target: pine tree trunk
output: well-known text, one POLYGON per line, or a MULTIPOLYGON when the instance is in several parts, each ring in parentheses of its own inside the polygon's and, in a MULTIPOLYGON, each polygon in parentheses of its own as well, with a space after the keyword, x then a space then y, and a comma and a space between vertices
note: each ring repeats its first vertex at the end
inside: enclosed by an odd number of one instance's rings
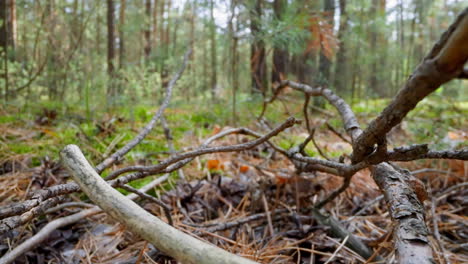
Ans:
POLYGON ((144 46, 144 55, 145 63, 148 65, 151 52, 151 0, 145 0, 145 24, 144 37, 145 41, 144 46))
POLYGON ((340 42, 338 51, 337 55, 335 72, 334 77, 334 85, 338 94, 342 96, 346 93, 349 94, 349 87, 347 87, 349 77, 347 60, 347 50, 345 37, 347 33, 348 27, 348 18, 346 10, 346 0, 339 0, 340 16, 340 23, 338 33, 338 38, 340 42))
POLYGON ((251 46, 251 52, 250 59, 252 79, 252 92, 259 92, 265 95, 267 88, 267 76, 266 62, 265 45, 264 41, 260 37, 261 28, 262 10, 262 0, 255 0, 255 6, 250 11, 250 27, 253 40, 251 46))
POLYGON ((216 25, 214 17, 214 0, 211 0, 210 5, 211 27, 210 35, 211 45, 211 65, 212 69, 211 80, 211 94, 212 100, 215 100, 216 98, 217 75, 217 58, 216 37, 216 25))
POLYGON ((115 95, 115 88, 113 84, 113 80, 115 69, 114 65, 115 55, 115 19, 114 15, 115 9, 114 4, 114 0, 107 0, 107 29, 108 33, 107 40, 107 63, 108 69, 107 69, 110 81, 109 80, 108 88, 107 92, 108 100, 112 99, 115 95))
POLYGON ((125 33, 124 29, 125 25, 125 18, 126 0, 121 0, 119 14, 119 69, 123 69, 126 62, 125 59, 125 51, 126 53, 125 46, 125 33))
MULTIPOLYGON (((273 53, 272 74, 272 84, 278 83, 285 78, 286 71, 288 59, 288 52, 282 47, 274 47, 273 53)), ((273 6, 275 15, 277 20, 282 21, 284 18, 284 12, 287 4, 287 0, 274 0, 273 6)))
MULTIPOLYGON (((320 74, 320 78, 319 82, 325 84, 329 84, 330 78, 330 74, 331 62, 330 58, 326 57, 322 51, 320 54, 319 70, 320 74)), ((334 0, 324 0, 324 8, 325 16, 329 24, 333 25, 334 23, 334 13, 335 7, 334 0)))

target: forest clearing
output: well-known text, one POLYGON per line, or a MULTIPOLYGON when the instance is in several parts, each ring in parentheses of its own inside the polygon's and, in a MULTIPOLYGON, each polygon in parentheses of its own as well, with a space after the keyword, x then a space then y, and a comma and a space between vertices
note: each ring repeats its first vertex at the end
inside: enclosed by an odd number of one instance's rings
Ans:
POLYGON ((77 0, 5 0, 0 2, 0 97, 0 263, 398 263, 468 263, 467 205, 468 153, 468 7, 460 1, 412 0, 301 1, 273 0, 220 1, 212 0, 113 0, 99 1, 77 0))

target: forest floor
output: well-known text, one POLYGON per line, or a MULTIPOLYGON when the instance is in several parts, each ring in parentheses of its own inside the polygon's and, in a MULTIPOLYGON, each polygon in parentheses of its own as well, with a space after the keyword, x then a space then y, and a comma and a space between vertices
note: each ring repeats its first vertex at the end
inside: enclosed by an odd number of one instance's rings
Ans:
MULTIPOLYGON (((309 211, 313 204, 340 186, 342 179, 325 173, 296 173, 292 163, 265 144, 250 150, 234 153, 209 154, 198 158, 180 170, 168 176, 167 180, 150 192, 170 207, 170 215, 175 227, 237 254, 251 258, 262 263, 367 263, 364 259, 349 248, 339 246, 344 242, 330 234, 329 227, 318 224, 309 211)), ((156 107, 139 106, 132 109, 122 108, 109 113, 95 114, 91 117, 82 111, 46 105, 26 110, 11 106, 0 110, 0 207, 24 200, 37 190, 70 181, 69 175, 60 164, 58 153, 66 144, 77 144, 91 163, 97 163, 132 139, 151 117, 156 107)), ((56 231, 44 242, 18 259, 17 263, 169 263, 176 263, 142 239, 133 235, 115 220, 102 213, 56 231)), ((468 211, 467 193, 468 163, 462 161, 424 160, 399 164, 421 179, 428 189, 429 197, 424 203, 426 210, 426 221, 436 259, 439 263, 468 263, 466 216, 468 211)), ((324 209, 385 259, 384 263, 391 263, 395 257, 391 241, 391 222, 384 201, 368 170, 362 170, 355 175, 349 188, 337 198, 326 205, 324 209)), ((388 135, 392 146, 428 143, 431 148, 457 148, 468 145, 468 104, 436 101, 430 99, 421 103, 402 124, 388 135)), ((198 146, 207 138, 228 128, 232 123, 230 111, 222 104, 209 105, 201 103, 189 105, 175 104, 165 111, 176 151, 182 151, 198 146)), ((313 112, 311 122, 316 129, 315 140, 318 146, 308 145, 305 151, 311 156, 321 156, 319 149, 332 159, 351 151, 351 146, 326 127, 327 123, 341 131, 341 122, 330 108, 320 112, 313 112)), ((159 125, 113 169, 134 165, 147 165, 156 163, 171 154, 163 129, 159 125)), ((26 225, 0 236, 0 256, 36 233, 50 221, 83 209, 71 207, 45 214, 26 225)), ((243 105, 237 116, 236 124, 264 133, 266 127, 255 121, 261 107, 259 103, 251 102, 243 105)), ((301 105, 274 103, 265 117, 273 125, 292 115, 302 119, 301 105)), ((272 139, 277 145, 287 149, 304 141, 308 134, 305 128, 297 126, 272 139)), ((384 102, 377 100, 354 105, 353 109, 363 125, 383 109, 384 102)), ((139 200, 139 205, 167 222, 168 218, 157 204, 147 200, 139 200)), ((231 135, 216 141, 213 145, 232 145, 246 140, 244 135, 231 135)), ((67 202, 75 201, 90 202, 83 194, 73 194, 66 198, 67 202)), ((161 174, 131 183, 133 187, 140 188, 161 174)))

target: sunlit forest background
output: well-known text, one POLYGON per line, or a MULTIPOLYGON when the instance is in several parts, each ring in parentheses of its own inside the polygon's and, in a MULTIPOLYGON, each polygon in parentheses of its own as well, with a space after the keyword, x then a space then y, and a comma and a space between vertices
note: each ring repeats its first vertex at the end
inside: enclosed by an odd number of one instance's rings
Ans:
MULTIPOLYGON (((2 104, 25 107, 37 104, 57 104, 61 109, 70 108, 86 109, 88 115, 97 111, 124 106, 129 108, 145 104, 155 105, 163 94, 164 86, 181 61, 183 54, 190 46, 193 50, 188 70, 175 89, 176 98, 188 102, 202 99, 212 103, 241 104, 269 94, 274 83, 281 79, 292 79, 315 86, 320 85, 329 87, 353 103, 371 99, 392 97, 454 17, 467 4, 462 1, 436 0, 355 0, 293 1, 281 0, 211 1, 175 0, 117 1, 57 0, 39 1, 12 0, 0 2, 3 22, 1 43, 2 49, 2 76, 0 80, 2 104)), ((456 81, 440 89, 440 93, 455 100, 467 99, 467 93, 460 89, 461 81, 456 81)))

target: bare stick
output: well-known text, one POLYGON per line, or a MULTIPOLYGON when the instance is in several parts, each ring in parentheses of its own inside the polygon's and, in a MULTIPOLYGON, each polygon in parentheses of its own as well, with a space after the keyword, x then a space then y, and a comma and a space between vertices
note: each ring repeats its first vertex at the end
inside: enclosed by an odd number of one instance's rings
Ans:
MULTIPOLYGON (((120 174, 133 171, 154 173, 158 172, 179 161, 181 161, 198 156, 211 153, 228 152, 235 152, 250 149, 261 144, 265 142, 270 138, 275 136, 284 130, 290 127, 299 122, 299 121, 292 117, 290 117, 283 123, 265 135, 261 137, 251 141, 245 143, 227 146, 219 146, 206 148, 202 148, 177 155, 169 158, 163 161, 156 165, 150 166, 133 166, 114 171, 113 173, 117 173, 120 174)), ((117 182, 122 179, 116 179, 117 182)))
MULTIPOLYGON (((284 154, 287 152, 267 141, 268 139, 276 135, 285 129, 300 121, 290 118, 282 124, 265 135, 261 135, 248 129, 244 128, 231 129, 226 131, 221 132, 207 139, 198 150, 185 153, 183 157, 177 155, 166 160, 163 167, 160 163, 157 167, 150 171, 145 171, 152 166, 145 167, 141 166, 133 166, 112 172, 108 177, 116 177, 122 173, 143 170, 126 176, 109 182, 114 187, 121 186, 131 181, 159 173, 168 173, 180 168, 192 160, 197 156, 204 154, 218 152, 239 151, 254 147, 265 142, 267 142, 278 151, 284 154), (205 148, 213 141, 224 136, 235 133, 243 133, 257 137, 257 140, 251 141, 244 144, 240 144, 232 146, 223 147, 205 148)), ((75 183, 68 183, 66 184, 56 185, 38 192, 29 200, 23 202, 10 205, 0 209, 0 219, 4 219, 0 222, 0 234, 17 227, 23 224, 47 209, 57 204, 57 202, 50 204, 51 202, 46 203, 50 198, 79 191, 80 187, 75 183), (4 218, 21 214, 30 210, 33 214, 28 214, 28 218, 18 222, 19 217, 14 217, 5 219, 4 218)))
MULTIPOLYGON (((41 243, 50 236, 51 233, 61 227, 69 225, 77 222, 84 218, 103 212, 98 206, 93 206, 92 208, 84 210, 75 214, 60 218, 54 220, 50 222, 45 226, 36 234, 28 239, 18 246, 11 251, 4 255, 0 260, 0 264, 5 264, 13 262, 17 258, 23 254, 31 250, 41 243)), ((145 192, 153 188, 161 183, 167 179, 169 175, 165 175, 154 180, 138 191, 145 192)), ((126 197, 133 200, 137 198, 138 196, 134 194, 131 194, 126 197)))
POLYGON ((164 253, 184 263, 256 263, 254 262, 230 253, 194 238, 172 227, 146 211, 107 184, 96 172, 87 161, 77 146, 73 145, 68 145, 61 153, 62 158, 66 167, 85 193, 106 212, 125 225, 131 231, 147 240, 164 253))
MULTIPOLYGON (((171 155, 174 155, 176 152, 173 142, 173 139, 171 131, 169 127, 166 119, 163 114, 163 116, 161 116, 161 123, 163 127, 165 136, 167 141, 167 144, 169 148, 171 155)), ((185 180, 185 176, 182 169, 178 169, 177 171, 180 180, 185 180)))
POLYGON ((163 102, 158 110, 154 115, 148 124, 141 130, 137 136, 120 149, 107 158, 99 164, 95 168, 98 173, 100 173, 104 170, 109 167, 128 152, 145 138, 147 134, 151 131, 169 104, 172 95, 172 91, 173 87, 177 81, 182 75, 186 67, 189 58, 192 51, 190 47, 185 54, 183 62, 181 67, 177 73, 173 77, 168 84, 166 90, 166 95, 163 102))

